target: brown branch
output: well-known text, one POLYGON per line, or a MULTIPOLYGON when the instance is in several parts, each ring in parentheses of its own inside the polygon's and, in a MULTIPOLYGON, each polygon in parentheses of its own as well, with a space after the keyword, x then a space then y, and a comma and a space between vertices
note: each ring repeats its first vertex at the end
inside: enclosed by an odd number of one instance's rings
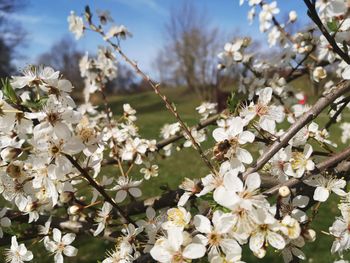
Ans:
POLYGON ((312 2, 309 0, 304 0, 304 2, 307 6, 308 10, 307 14, 313 21, 327 40, 332 47, 334 52, 338 54, 346 63, 350 65, 350 59, 349 55, 340 48, 335 40, 334 36, 331 36, 328 31, 323 24, 316 10, 315 3, 313 0, 312 2))
MULTIPOLYGON (((150 204, 155 210, 176 205, 180 197, 184 192, 184 190, 180 189, 176 189, 178 190, 171 190, 167 192, 162 195, 151 204, 150 204)), ((123 211, 129 215, 133 215, 140 214, 145 212, 148 206, 145 204, 147 200, 143 200, 141 201, 133 202, 128 204, 123 207, 122 208, 123 211)))
POLYGON ((270 196, 278 192, 278 191, 282 186, 286 186, 290 188, 294 187, 299 184, 304 180, 308 178, 312 175, 318 174, 328 169, 333 167, 338 164, 342 162, 350 157, 350 146, 343 151, 337 154, 332 156, 324 161, 318 164, 315 169, 308 173, 302 178, 299 179, 295 178, 291 179, 286 182, 273 187, 263 192, 264 195, 269 196, 270 196))
POLYGON ((341 81, 333 91, 322 97, 317 101, 311 109, 302 116, 277 140, 263 153, 257 161, 254 167, 248 168, 245 173, 242 174, 244 178, 249 174, 257 171, 263 167, 281 148, 288 144, 289 140, 293 138, 293 136, 307 124, 317 117, 323 110, 339 97, 344 94, 350 91, 350 81, 341 81))
POLYGON ((345 99, 343 103, 336 112, 329 120, 326 124, 324 128, 328 130, 334 123, 336 123, 338 117, 346 107, 347 105, 350 101, 350 97, 349 97, 345 98, 345 99))
POLYGON ((293 75, 300 67, 308 58, 316 48, 316 47, 317 46, 313 45, 311 50, 306 53, 304 57, 300 60, 296 66, 292 68, 293 69, 289 72, 287 77, 286 78, 286 79, 290 79, 293 75))
POLYGON ((118 205, 106 192, 104 188, 100 185, 90 176, 86 170, 82 168, 78 162, 71 156, 67 154, 65 154, 65 156, 78 170, 81 174, 90 184, 93 187, 104 197, 105 201, 109 202, 117 212, 122 218, 125 224, 126 223, 130 223, 135 224, 133 221, 118 205))
MULTIPOLYGON (((91 230, 94 226, 93 224, 85 221, 71 221, 69 218, 51 217, 51 221, 50 228, 57 228, 63 230, 67 230, 74 233, 79 234, 91 234, 91 230)), ((19 235, 17 241, 21 242, 37 238, 42 238, 43 236, 39 234, 38 227, 39 225, 43 225, 49 220, 50 216, 46 215, 40 215, 39 220, 31 222, 29 227, 23 232, 19 235)), ((29 216, 20 212, 10 210, 6 212, 6 216, 10 218, 12 222, 17 222, 21 224, 25 224, 28 223, 29 216)), ((5 233, 4 237, 0 239, 0 246, 7 246, 11 244, 11 239, 12 235, 5 233)))

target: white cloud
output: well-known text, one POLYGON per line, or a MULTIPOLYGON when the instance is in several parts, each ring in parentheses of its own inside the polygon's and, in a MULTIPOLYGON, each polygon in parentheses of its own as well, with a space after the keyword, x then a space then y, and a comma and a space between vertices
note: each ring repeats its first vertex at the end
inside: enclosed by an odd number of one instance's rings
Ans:
POLYGON ((4 17, 8 20, 10 21, 12 20, 26 24, 37 24, 45 22, 46 23, 52 24, 56 24, 57 22, 58 21, 50 17, 44 16, 37 16, 25 14, 15 13, 10 14, 0 11, 0 17, 4 17))

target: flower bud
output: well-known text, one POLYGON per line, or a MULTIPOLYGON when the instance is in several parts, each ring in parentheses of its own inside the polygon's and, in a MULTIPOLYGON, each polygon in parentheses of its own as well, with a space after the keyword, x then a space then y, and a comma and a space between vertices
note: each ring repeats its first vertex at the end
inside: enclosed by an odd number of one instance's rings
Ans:
POLYGON ((307 241, 312 242, 314 242, 316 239, 316 232, 312 229, 307 229, 303 234, 303 235, 307 241))
POLYGON ((223 70, 225 67, 226 66, 222 64, 218 64, 217 67, 218 70, 223 70))
POLYGON ((280 196, 282 197, 286 197, 290 195, 290 190, 287 186, 283 186, 281 187, 280 187, 278 191, 280 196))
POLYGON ((290 11, 289 16, 289 20, 292 24, 293 23, 297 20, 297 15, 296 11, 292 10, 293 11, 290 11))
POLYGON ((266 249, 262 248, 258 249, 260 250, 254 252, 254 255, 259 258, 261 259, 261 258, 265 257, 266 253, 266 249))
POLYGON ((70 206, 68 209, 68 214, 73 215, 75 215, 79 213, 82 209, 82 207, 77 205, 72 205, 74 206, 70 206))
POLYGON ((243 37, 242 47, 248 47, 251 43, 251 38, 247 37, 245 37, 244 39, 243 37))
POLYGON ((320 67, 316 67, 313 72, 313 79, 317 82, 318 82, 323 79, 327 77, 327 73, 325 69, 323 67, 319 66, 320 67))

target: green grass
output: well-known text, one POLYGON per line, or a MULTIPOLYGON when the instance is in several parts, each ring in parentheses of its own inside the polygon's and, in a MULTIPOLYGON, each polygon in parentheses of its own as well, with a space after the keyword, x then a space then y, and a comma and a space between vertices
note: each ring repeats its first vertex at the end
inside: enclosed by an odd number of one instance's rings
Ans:
MULTIPOLYGON (((204 177, 209 171, 194 149, 187 148, 173 154, 170 158, 163 159, 158 156, 156 162, 159 166, 159 176, 148 181, 145 181, 142 188, 144 194, 143 198, 161 194, 162 192, 161 187, 164 186, 174 189, 180 184, 185 177, 194 178, 204 177)), ((122 107, 124 103, 128 103, 137 110, 137 115, 138 119, 136 123, 140 128, 140 133, 143 138, 160 140, 159 136, 160 128, 166 123, 172 123, 176 121, 172 115, 167 112, 161 100, 153 92, 145 92, 139 94, 109 97, 108 100, 117 119, 122 113, 122 107)), ((327 204, 321 206, 319 213, 312 225, 312 228, 316 229, 318 234, 317 242, 311 243, 307 243, 304 250, 308 258, 308 262, 327 263, 332 262, 336 257, 330 256, 330 248, 333 241, 331 237, 320 233, 321 230, 327 231, 338 211, 336 207, 337 202, 336 198, 332 198, 327 204)), ((113 244, 86 236, 73 243, 79 248, 78 256, 74 258, 65 258, 65 262, 84 263, 96 262, 103 259, 106 250, 112 248, 113 244)), ((165 92, 169 99, 175 103, 180 114, 185 122, 192 125, 198 122, 199 116, 194 108, 201 103, 194 94, 190 94, 181 88, 176 89, 167 89, 165 92)), ((247 262, 261 262, 265 263, 274 262, 282 262, 282 258, 275 255, 275 252, 271 250, 265 258, 260 260, 255 257, 251 256, 251 252, 245 252, 243 260, 247 262)), ((40 254, 33 262, 52 262, 52 257, 48 258, 47 254, 44 250, 41 249, 34 251, 40 254)), ((340 129, 335 126, 331 130, 331 136, 338 139, 336 141, 340 146, 334 150, 339 151, 345 146, 340 144, 340 129)), ((119 176, 117 167, 109 167, 102 170, 100 177, 104 174, 115 176, 119 176)), ((209 133, 209 140, 203 144, 203 149, 208 149, 214 144, 209 133)), ((325 113, 316 120, 322 127, 327 120, 325 113)), ((139 167, 135 167, 131 175, 136 178, 141 178, 142 176, 139 172, 139 167)), ((31 244, 27 242, 27 247, 32 248, 31 244)), ((303 87, 304 82, 300 82, 299 86, 303 87)), ((283 128, 288 128, 286 124, 283 128)))

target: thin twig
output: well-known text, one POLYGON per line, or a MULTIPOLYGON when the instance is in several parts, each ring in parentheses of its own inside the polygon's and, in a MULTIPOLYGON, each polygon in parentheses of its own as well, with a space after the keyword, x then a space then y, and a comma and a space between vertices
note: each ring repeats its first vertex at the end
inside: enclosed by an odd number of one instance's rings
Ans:
POLYGON ((291 179, 286 182, 273 187, 263 192, 264 195, 269 196, 270 196, 278 192, 278 191, 282 186, 286 186, 290 188, 294 187, 299 184, 304 180, 308 178, 312 175, 318 174, 336 165, 349 158, 350 156, 350 146, 343 151, 337 154, 332 156, 324 161, 318 164, 315 169, 306 174, 300 179, 295 178, 291 179))
POLYGON ((323 24, 318 14, 316 9, 315 2, 313 1, 308 0, 304 0, 304 2, 307 6, 308 10, 307 14, 313 21, 327 40, 332 47, 334 52, 338 54, 346 63, 350 65, 350 56, 339 47, 334 37, 330 35, 328 31, 323 24))
POLYGON ((125 222, 123 223, 130 223, 135 224, 133 221, 117 204, 106 192, 104 188, 100 185, 90 176, 86 170, 82 168, 78 162, 71 156, 67 154, 65 154, 65 156, 78 170, 81 174, 90 184, 93 187, 103 196, 106 201, 110 203, 122 218, 125 222))
POLYGON ((349 97, 345 98, 345 99, 343 103, 336 112, 329 120, 326 124, 324 128, 324 129, 328 130, 333 124, 337 122, 337 119, 338 117, 346 107, 350 101, 350 97, 349 97))
POLYGON ((340 96, 350 91, 350 81, 342 81, 336 85, 338 87, 331 92, 320 98, 308 112, 307 112, 294 123, 290 127, 287 131, 264 152, 257 161, 254 167, 248 168, 245 173, 242 174, 244 178, 249 174, 257 171, 261 169, 281 148, 288 144, 289 140, 299 131, 307 124, 317 117, 321 112, 340 96))

